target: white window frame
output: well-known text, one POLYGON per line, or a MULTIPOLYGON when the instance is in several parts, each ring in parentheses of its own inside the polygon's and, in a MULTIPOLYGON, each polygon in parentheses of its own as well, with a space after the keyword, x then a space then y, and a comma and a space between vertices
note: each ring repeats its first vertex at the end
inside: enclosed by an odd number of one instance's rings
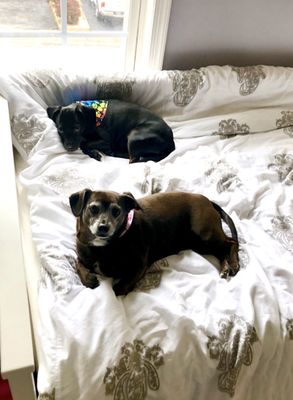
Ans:
POLYGON ((80 31, 72 32, 67 29, 67 0, 60 0, 61 29, 57 31, 40 30, 40 31, 31 30, 5 31, 0 32, 0 37, 15 38, 42 38, 56 37, 61 38, 61 42, 65 46, 68 38, 77 37, 126 37, 125 63, 124 70, 129 71, 154 70, 158 70, 162 69, 165 48, 169 23, 172 0, 129 0, 129 15, 125 17, 126 19, 124 26, 128 26, 128 30, 116 31, 80 31))
POLYGON ((171 9, 172 4, 172 0, 131 0, 130 16, 129 17, 132 22, 128 33, 126 51, 126 69, 135 71, 148 70, 161 70, 162 68, 166 43, 171 9))

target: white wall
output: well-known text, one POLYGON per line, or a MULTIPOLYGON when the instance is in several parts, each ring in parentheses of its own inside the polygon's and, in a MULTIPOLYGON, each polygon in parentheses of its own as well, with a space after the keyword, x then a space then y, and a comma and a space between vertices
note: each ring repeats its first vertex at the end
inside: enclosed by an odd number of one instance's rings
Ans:
POLYGON ((293 66, 293 0, 173 0, 165 53, 163 69, 181 69, 204 66, 214 64, 223 65, 228 64, 240 66, 258 64, 265 64, 289 66, 293 66))

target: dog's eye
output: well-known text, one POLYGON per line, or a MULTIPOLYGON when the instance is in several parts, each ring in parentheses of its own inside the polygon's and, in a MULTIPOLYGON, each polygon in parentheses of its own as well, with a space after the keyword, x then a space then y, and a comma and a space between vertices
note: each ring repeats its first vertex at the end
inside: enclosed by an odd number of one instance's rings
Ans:
POLYGON ((119 207, 115 206, 113 207, 112 207, 111 211, 114 218, 116 218, 120 215, 121 211, 119 207))
POLYGON ((97 215, 99 213, 100 209, 100 207, 96 205, 91 205, 89 208, 91 214, 93 215, 97 215))

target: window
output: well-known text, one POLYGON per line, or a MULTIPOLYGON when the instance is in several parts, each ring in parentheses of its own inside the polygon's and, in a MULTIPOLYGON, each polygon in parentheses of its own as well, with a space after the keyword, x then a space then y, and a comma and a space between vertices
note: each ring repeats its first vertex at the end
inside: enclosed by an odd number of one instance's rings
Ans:
POLYGON ((0 43, 1 59, 10 68, 12 64, 16 65, 31 64, 35 66, 62 65, 70 64, 76 67, 83 65, 101 70, 135 70, 147 68, 160 69, 162 65, 162 61, 165 45, 171 5, 171 0, 0 0, 0 43))

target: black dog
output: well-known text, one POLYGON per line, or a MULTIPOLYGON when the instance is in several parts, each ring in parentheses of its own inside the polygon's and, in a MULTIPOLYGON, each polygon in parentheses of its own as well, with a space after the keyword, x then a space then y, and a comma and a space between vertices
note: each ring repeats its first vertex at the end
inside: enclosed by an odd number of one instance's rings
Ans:
POLYGON ((162 119, 143 107, 133 104, 118 100, 91 100, 74 103, 67 106, 48 107, 47 110, 48 115, 55 123, 62 142, 64 147, 68 151, 74 151, 80 148, 84 153, 97 160, 101 160, 101 153, 112 156, 129 158, 130 163, 146 161, 159 161, 164 158, 175 149, 172 130, 162 119))
POLYGON ((154 194, 137 200, 129 193, 120 194, 115 192, 96 192, 86 189, 70 196, 70 203, 73 214, 77 217, 77 238, 78 272, 84 285, 94 288, 99 285, 95 273, 99 273, 115 279, 113 287, 116 295, 126 294, 134 288, 137 281, 143 277, 148 267, 155 261, 183 250, 191 249, 200 254, 212 254, 221 261, 221 276, 235 275, 239 269, 238 262, 238 243, 237 232, 233 221, 222 208, 202 195, 179 192, 154 194), (233 238, 226 237, 221 224, 221 218, 228 224, 233 238))

